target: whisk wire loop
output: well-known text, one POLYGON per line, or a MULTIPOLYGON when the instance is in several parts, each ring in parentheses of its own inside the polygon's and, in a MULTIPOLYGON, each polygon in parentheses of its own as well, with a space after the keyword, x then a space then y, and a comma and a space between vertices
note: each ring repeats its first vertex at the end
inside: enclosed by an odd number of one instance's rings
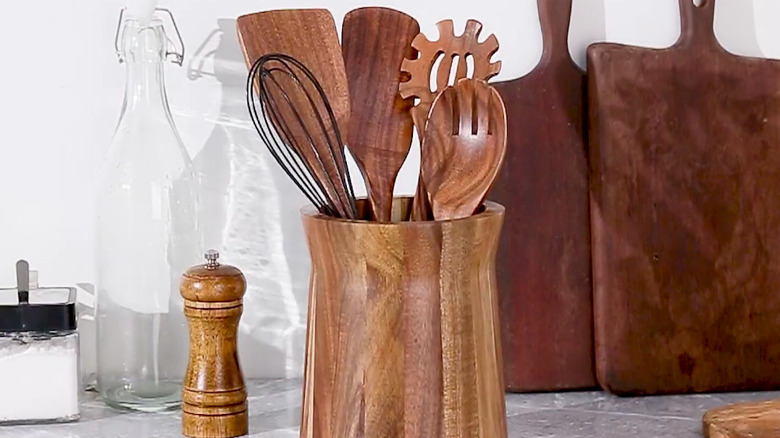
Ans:
POLYGON ((353 219, 358 217, 353 187, 346 161, 343 141, 334 112, 326 97, 324 90, 311 71, 297 59, 285 54, 269 54, 260 58, 251 66, 246 86, 248 110, 252 121, 261 139, 273 157, 298 188, 322 214, 353 219))
POLYGON ((269 124, 269 118, 265 116, 261 97, 254 93, 255 83, 258 87, 260 96, 265 93, 264 88, 260 87, 257 75, 262 66, 258 61, 251 67, 247 87, 247 101, 250 117, 261 139, 275 160, 299 189, 322 214, 334 215, 331 207, 325 200, 321 193, 317 191, 311 182, 311 176, 303 168, 300 157, 295 153, 291 153, 290 149, 283 143, 275 131, 269 124), (258 99, 260 106, 260 112, 258 112, 258 99))

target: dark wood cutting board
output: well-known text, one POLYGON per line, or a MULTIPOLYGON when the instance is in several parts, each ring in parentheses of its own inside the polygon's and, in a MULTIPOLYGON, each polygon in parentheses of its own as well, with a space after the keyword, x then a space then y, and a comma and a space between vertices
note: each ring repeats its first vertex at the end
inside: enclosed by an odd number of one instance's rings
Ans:
POLYGON ((599 382, 606 389, 619 394, 645 394, 768 389, 780 387, 780 61, 733 56, 720 47, 713 33, 714 0, 705 0, 699 8, 690 0, 680 0, 682 29, 680 40, 669 49, 657 50, 611 44, 595 44, 588 49, 591 183, 591 210, 593 245, 596 363, 599 382))
POLYGON ((585 142, 585 76, 570 57, 567 44, 572 0, 538 0, 544 48, 541 63, 529 74, 521 78, 494 84, 505 102, 508 124, 508 142, 504 168, 488 197, 506 206, 506 218, 497 263, 501 311, 505 380, 509 391, 541 391, 595 387, 593 363, 592 303, 588 198, 588 169, 585 142))

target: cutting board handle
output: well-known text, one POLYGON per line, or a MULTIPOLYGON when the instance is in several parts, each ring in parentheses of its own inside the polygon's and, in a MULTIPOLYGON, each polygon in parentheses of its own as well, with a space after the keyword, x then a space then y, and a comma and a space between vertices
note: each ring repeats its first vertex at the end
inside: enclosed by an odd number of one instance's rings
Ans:
POLYGON ((714 13, 716 0, 698 0, 699 6, 696 5, 697 0, 679 0, 681 13, 681 33, 680 40, 676 45, 686 47, 695 46, 700 49, 703 46, 709 46, 721 49, 714 32, 714 13))
POLYGON ((568 37, 571 17, 572 5, 572 0, 537 0, 542 34, 543 45, 542 64, 553 61, 562 61, 571 62, 568 44, 568 37))

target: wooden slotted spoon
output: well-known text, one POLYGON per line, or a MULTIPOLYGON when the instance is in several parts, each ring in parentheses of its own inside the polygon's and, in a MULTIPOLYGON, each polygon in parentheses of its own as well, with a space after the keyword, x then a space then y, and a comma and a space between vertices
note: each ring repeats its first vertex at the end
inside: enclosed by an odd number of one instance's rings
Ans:
POLYGON ((460 79, 455 86, 446 88, 433 102, 421 146, 422 153, 421 168, 422 179, 429 194, 434 220, 451 220, 471 216, 479 208, 499 171, 506 152, 506 112, 502 99, 496 90, 482 80, 460 79))
POLYGON ((409 152, 413 134, 413 124, 409 111, 413 104, 413 99, 403 100, 397 92, 401 81, 401 65, 403 60, 413 55, 411 42, 419 33, 419 25, 415 19, 401 12, 389 8, 367 7, 354 10, 345 15, 342 30, 342 47, 349 86, 351 105, 350 124, 356 128, 349 130, 346 140, 348 147, 364 177, 372 214, 377 221, 388 222, 391 218, 393 190, 397 175, 409 152))

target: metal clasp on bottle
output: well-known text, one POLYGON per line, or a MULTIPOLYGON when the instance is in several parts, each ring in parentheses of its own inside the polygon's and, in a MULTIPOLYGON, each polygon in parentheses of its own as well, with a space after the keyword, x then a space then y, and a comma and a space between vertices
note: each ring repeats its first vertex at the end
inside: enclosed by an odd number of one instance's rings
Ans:
MULTIPOLYGON (((168 36, 168 32, 166 32, 166 38, 170 46, 174 47, 174 50, 170 51, 166 51, 166 59, 172 59, 172 61, 182 67, 185 51, 184 42, 174 17, 169 9, 157 7, 159 8, 155 8, 155 13, 161 13, 169 17, 171 23, 175 33, 178 44, 170 39, 168 36)), ((124 13, 127 8, 123 7, 120 11, 119 18, 115 35, 115 51, 120 63, 125 61, 119 46, 122 37, 123 29, 122 25, 124 18, 124 13)))

